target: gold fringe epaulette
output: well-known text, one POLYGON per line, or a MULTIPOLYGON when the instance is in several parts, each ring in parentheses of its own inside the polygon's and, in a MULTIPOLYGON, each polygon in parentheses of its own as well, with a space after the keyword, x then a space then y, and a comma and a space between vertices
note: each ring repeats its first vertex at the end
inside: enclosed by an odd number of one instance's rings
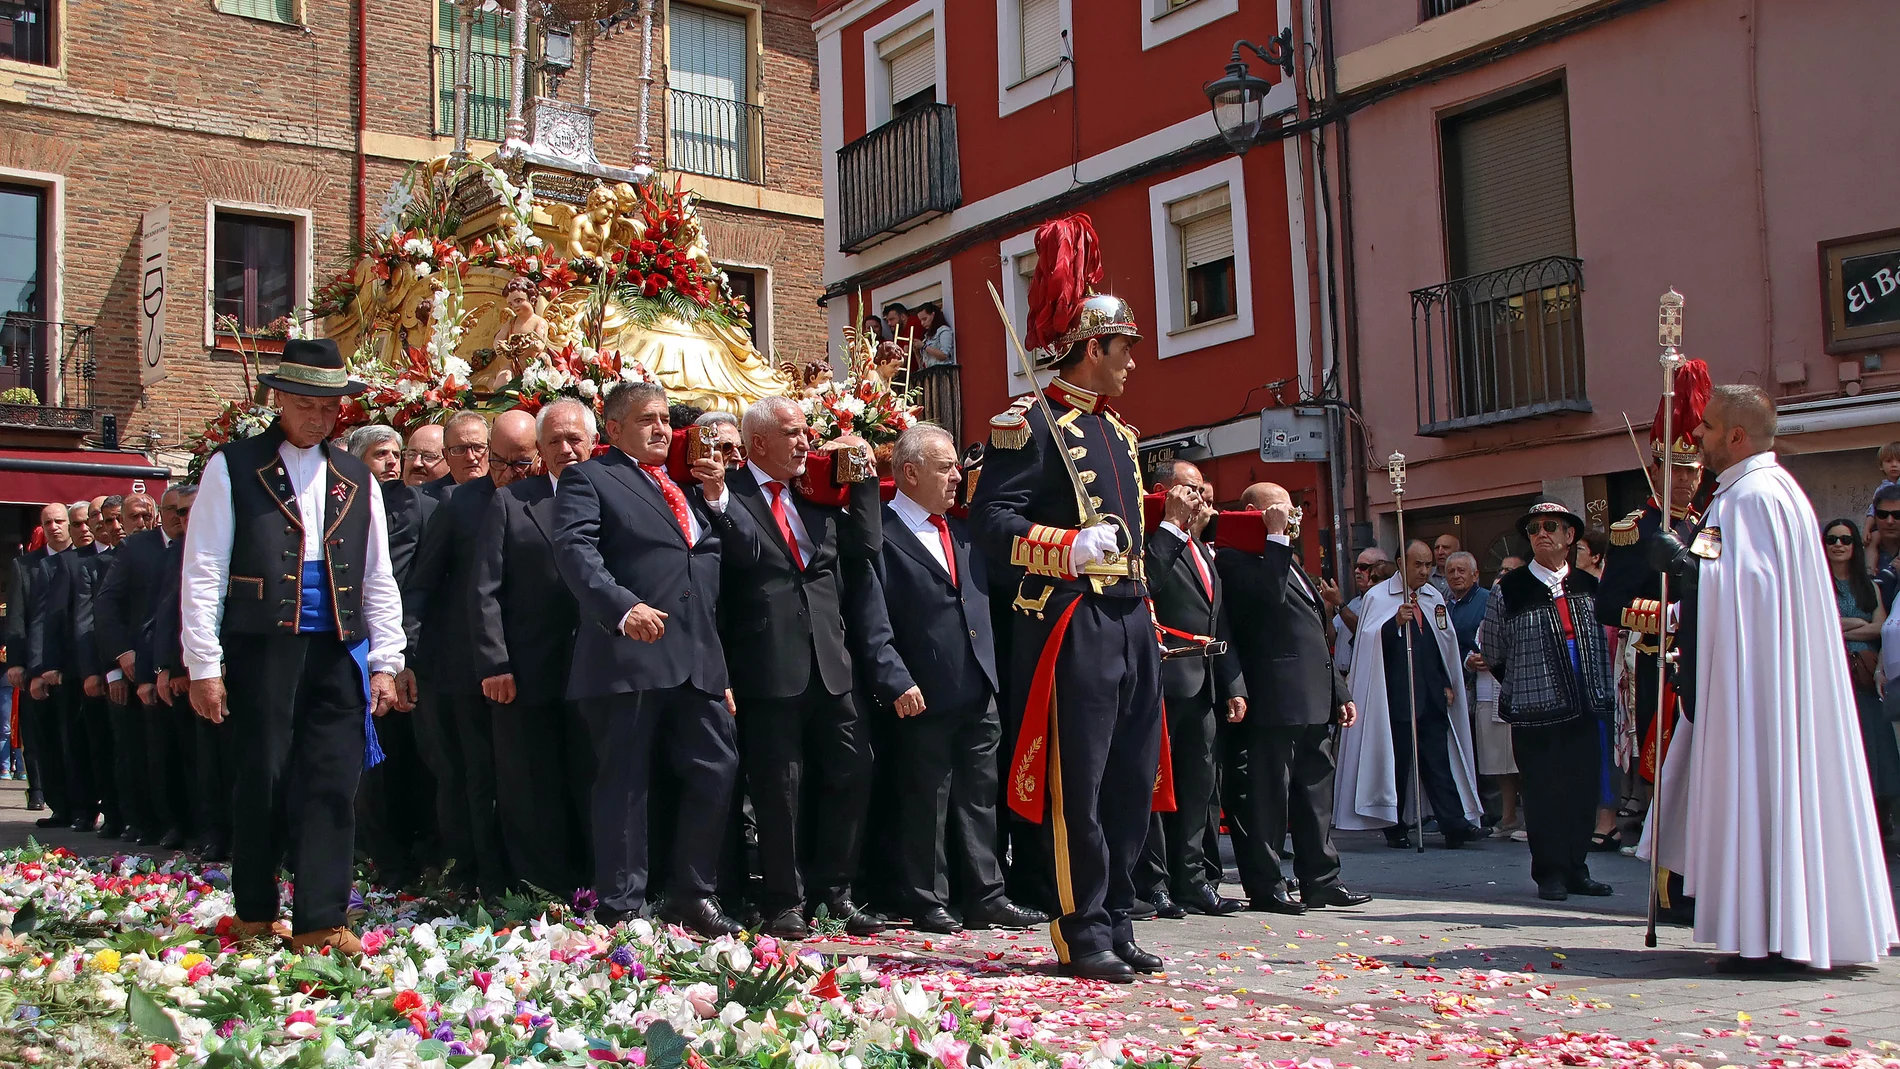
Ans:
POLYGON ((993 448, 1015 450, 1021 449, 1028 443, 1031 433, 1026 414, 1029 407, 1035 403, 1033 396, 1025 396, 1012 403, 1008 409, 991 419, 991 444, 993 448))
POLYGON ((1628 546, 1634 544, 1640 540, 1639 524, 1644 510, 1639 509, 1632 512, 1624 518, 1612 524, 1609 530, 1609 540, 1613 546, 1628 546))

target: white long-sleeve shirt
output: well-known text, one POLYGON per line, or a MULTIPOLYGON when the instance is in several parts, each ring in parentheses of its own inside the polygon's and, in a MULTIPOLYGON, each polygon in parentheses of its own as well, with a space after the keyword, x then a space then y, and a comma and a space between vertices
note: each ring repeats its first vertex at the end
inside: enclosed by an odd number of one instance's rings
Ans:
MULTIPOLYGON (((181 590, 181 642, 183 658, 191 679, 214 678, 222 673, 223 659, 220 629, 235 533, 230 477, 224 454, 219 452, 205 466, 185 537, 181 590)), ((366 480, 370 509, 370 526, 362 594, 362 609, 368 632, 367 661, 371 672, 399 673, 404 667, 406 640, 402 625, 402 604, 389 562, 387 522, 380 485, 374 479, 366 480)), ((299 448, 286 441, 279 446, 279 455, 296 496, 304 534, 302 560, 323 560, 325 463, 321 447, 299 448)))

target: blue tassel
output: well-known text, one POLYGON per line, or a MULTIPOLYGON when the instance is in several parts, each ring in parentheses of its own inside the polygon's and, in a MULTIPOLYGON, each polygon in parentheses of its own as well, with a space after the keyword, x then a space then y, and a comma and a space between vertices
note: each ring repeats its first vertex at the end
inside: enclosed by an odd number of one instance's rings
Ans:
POLYGON ((386 756, 379 746, 378 735, 374 722, 375 718, 371 709, 366 708, 365 717, 365 756, 363 768, 367 771, 382 762, 386 756))

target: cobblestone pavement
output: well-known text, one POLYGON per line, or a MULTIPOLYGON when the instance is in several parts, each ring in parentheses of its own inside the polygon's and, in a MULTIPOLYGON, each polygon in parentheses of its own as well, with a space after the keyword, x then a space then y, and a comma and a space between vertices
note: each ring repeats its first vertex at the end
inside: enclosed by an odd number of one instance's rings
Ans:
MULTIPOLYGON (((1691 942, 1687 928, 1664 927, 1656 950, 1644 949, 1643 863, 1613 854, 1593 854, 1593 874, 1618 888, 1615 897, 1548 903, 1536 899, 1524 845, 1491 839, 1453 852, 1432 844, 1424 854, 1387 848, 1377 833, 1340 836, 1346 884, 1376 896, 1369 906, 1289 917, 1260 913, 1141 922, 1137 939, 1170 961, 1167 974, 1122 988, 1056 978, 1047 935, 1041 931, 930 937, 904 931, 869 939, 835 938, 815 945, 872 961, 1036 1021, 1042 1040, 1079 1051, 1107 1041, 1134 1055, 1201 1056, 1204 1061, 1265 1066, 1390 1066, 1427 1061, 1509 1067, 1546 1065, 1671 1066, 1686 1060, 1702 1065, 1900 1065, 1900 963, 1768 979, 1716 975, 1709 950, 1691 942)), ((15 783, 0 784, 0 846, 16 846, 36 832, 41 842, 96 853, 109 846, 95 836, 34 830, 15 783)))

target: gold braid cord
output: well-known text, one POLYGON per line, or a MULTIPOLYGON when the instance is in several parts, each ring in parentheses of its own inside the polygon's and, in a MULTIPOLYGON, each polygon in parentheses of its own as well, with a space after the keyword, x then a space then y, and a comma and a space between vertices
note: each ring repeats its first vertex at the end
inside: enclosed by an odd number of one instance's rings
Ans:
POLYGON ((1023 568, 1031 575, 1056 578, 1074 578, 1072 545, 1077 535, 1077 530, 1034 525, 1028 534, 1015 537, 1012 543, 1011 565, 1023 568))

